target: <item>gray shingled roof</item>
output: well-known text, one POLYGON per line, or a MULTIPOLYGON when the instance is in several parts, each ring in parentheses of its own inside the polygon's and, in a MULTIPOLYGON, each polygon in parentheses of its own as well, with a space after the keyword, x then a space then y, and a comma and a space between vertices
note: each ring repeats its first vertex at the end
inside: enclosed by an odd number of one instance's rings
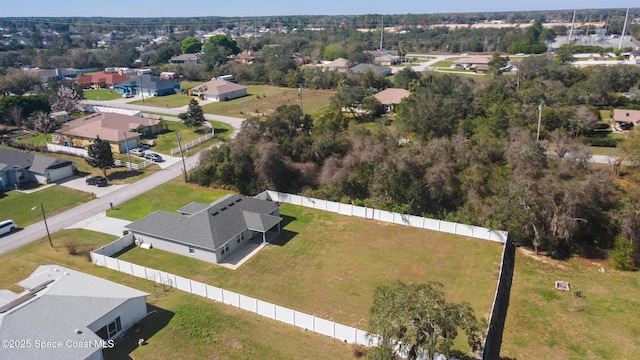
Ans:
MULTIPOLYGON (((71 165, 72 161, 69 161, 43 155, 26 152, 3 148, 0 148, 0 163, 2 163, 16 167, 26 169, 38 173, 42 173, 49 169, 53 169, 71 165)), ((0 166, 1 169, 7 166, 0 166)))
POLYGON ((269 215, 279 206, 272 202, 237 195, 229 194, 206 206, 197 212, 191 214, 191 210, 197 210, 205 204, 191 203, 180 209, 183 214, 171 213, 164 211, 157 211, 143 218, 128 225, 127 228, 131 231, 212 250, 219 248, 234 237, 247 229, 258 231, 266 231, 283 220, 279 217, 269 215), (244 215, 253 213, 257 215, 244 215))
POLYGON ((54 169, 63 167, 71 165, 72 163, 71 161, 35 154, 33 162, 29 170, 34 172, 43 173, 48 169, 54 169))
MULTIPOLYGON (((48 349, 36 348, 34 340, 60 342, 64 344, 67 340, 92 343, 101 339, 87 327, 117 307, 133 298, 145 297, 149 294, 107 280, 55 265, 45 265, 40 267, 28 278, 18 284, 28 290, 53 279, 44 289, 36 293, 32 299, 4 313, 0 313, 0 339, 31 339, 31 347, 15 349, 0 347, 0 359, 85 359, 102 348, 64 347, 57 349, 48 349), (80 330, 80 335, 75 330, 80 330)), ((2 296, 7 301, 9 296, 2 296)))
POLYGON ((178 83, 174 81, 167 79, 163 79, 157 76, 149 74, 143 74, 139 76, 126 81, 121 82, 113 85, 116 87, 128 86, 133 87, 140 87, 141 83, 143 89, 159 90, 164 89, 170 88, 174 88, 178 83))

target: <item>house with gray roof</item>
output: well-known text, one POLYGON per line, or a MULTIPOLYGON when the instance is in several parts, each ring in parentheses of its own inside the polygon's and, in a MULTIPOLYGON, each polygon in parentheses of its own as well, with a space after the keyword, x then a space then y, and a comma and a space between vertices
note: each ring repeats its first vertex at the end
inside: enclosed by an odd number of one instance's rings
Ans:
POLYGON ((4 148, 0 148, 0 188, 9 188, 27 182, 36 182, 40 184, 46 184, 54 182, 73 175, 75 171, 76 167, 74 162, 44 155, 4 148))
POLYGON ((122 335, 147 315, 146 299, 147 293, 100 278, 67 268, 55 265, 44 265, 39 267, 26 279, 17 284, 25 290, 19 294, 8 290, 0 290, 0 337, 7 346, 0 346, 0 359, 24 360, 37 359, 87 359, 96 360, 103 359, 102 349, 116 346, 122 335), (13 347, 9 345, 5 340, 14 341, 13 347))
POLYGON ((371 72, 379 76, 391 76, 392 70, 390 67, 371 64, 363 63, 350 68, 349 70, 354 73, 360 73, 371 72))
POLYGON ((170 79, 164 79, 154 75, 148 74, 142 74, 137 77, 113 85, 114 91, 122 94, 126 93, 135 94, 139 94, 141 93, 145 96, 162 96, 174 94, 180 91, 180 84, 170 79))
POLYGON ((149 243, 152 247, 182 255, 195 257, 213 263, 219 263, 250 240, 257 236, 264 244, 280 233, 280 223, 282 219, 279 215, 279 207, 276 203, 249 197, 229 194, 209 204, 193 202, 181 208, 175 213, 159 210, 128 225, 127 229, 132 233, 138 243, 149 243))
POLYGON ((204 100, 219 101, 226 101, 245 96, 247 95, 247 87, 229 81, 217 79, 213 79, 209 81, 193 88, 189 89, 189 94, 195 96, 201 96, 204 100))

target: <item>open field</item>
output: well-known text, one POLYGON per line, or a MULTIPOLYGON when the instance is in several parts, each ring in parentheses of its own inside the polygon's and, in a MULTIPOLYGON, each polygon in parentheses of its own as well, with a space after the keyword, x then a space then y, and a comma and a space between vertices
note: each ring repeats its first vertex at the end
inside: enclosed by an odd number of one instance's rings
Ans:
MULTIPOLYGON (((245 118, 270 114, 278 107, 282 105, 300 105, 298 89, 284 88, 266 85, 250 85, 247 90, 248 94, 247 96, 229 101, 212 103, 202 106, 205 113, 245 118)), ((306 114, 313 114, 321 111, 325 108, 329 106, 329 98, 336 92, 331 90, 316 90, 302 89, 303 105, 303 109, 306 114)))
POLYGON ((28 225, 35 223, 42 220, 42 213, 40 204, 43 203, 45 210, 46 216, 51 216, 64 211, 78 205, 91 200, 90 194, 74 190, 58 185, 54 185, 29 194, 14 190, 5 192, 4 195, 0 195, 0 220, 13 219, 19 227, 23 228, 28 225))
POLYGON ((640 351, 640 272, 621 272, 610 269, 606 261, 575 258, 567 261, 557 261, 542 257, 537 258, 529 251, 518 249, 516 267, 501 355, 518 360, 531 359, 635 359, 640 351), (572 293, 556 291, 553 287, 556 280, 569 281, 572 293), (606 269, 604 273, 598 271, 601 265, 606 269), (580 292, 582 297, 576 297, 575 292, 580 292))
POLYGON ((164 108, 176 108, 188 105, 190 101, 193 97, 187 95, 181 94, 171 94, 173 95, 159 96, 144 96, 144 102, 141 100, 135 100, 128 103, 131 104, 135 104, 139 105, 152 106, 164 108))
POLYGON ((83 92, 83 97, 87 100, 98 101, 102 101, 113 100, 121 98, 123 94, 119 94, 110 89, 92 89, 86 90, 86 88, 83 92))
POLYGON ((184 359, 187 353, 187 358, 200 359, 321 359, 353 359, 351 346, 322 335, 284 324, 222 304, 172 289, 156 297, 156 286, 151 282, 94 265, 86 258, 86 252, 112 241, 114 236, 82 230, 65 230, 53 234, 54 249, 50 248, 45 238, 0 256, 0 288, 19 292, 23 291, 16 283, 28 277, 41 264, 57 264, 75 269, 150 293, 147 299, 149 311, 157 310, 141 322, 141 333, 127 333, 121 342, 112 350, 105 351, 105 359, 118 360, 127 358, 146 359, 184 359), (80 245, 78 255, 69 255, 63 244, 73 239, 80 245), (145 338, 146 346, 137 346, 138 338, 145 338))

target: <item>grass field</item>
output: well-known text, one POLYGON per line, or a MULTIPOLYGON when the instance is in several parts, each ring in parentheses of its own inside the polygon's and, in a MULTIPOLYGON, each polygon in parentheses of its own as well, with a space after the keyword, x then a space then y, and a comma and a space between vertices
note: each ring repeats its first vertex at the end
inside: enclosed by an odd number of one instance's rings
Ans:
POLYGON ((115 92, 110 89, 92 89, 88 90, 83 91, 84 98, 88 100, 99 101, 104 101, 117 99, 122 97, 122 95, 115 92))
POLYGON ((605 261, 574 258, 567 261, 538 260, 528 252, 519 250, 516 261, 516 269, 502 347, 502 356, 520 360, 529 359, 625 359, 636 358, 640 351, 640 272, 621 272, 610 269, 605 261), (558 291, 553 288, 555 280, 569 281, 573 294, 558 291), (598 271, 601 265, 606 269, 604 273, 598 271), (576 297, 574 292, 581 292, 581 297, 576 297))
POLYGON ((144 96, 144 102, 141 100, 135 100, 130 102, 130 104, 135 104, 139 105, 152 106, 164 108, 175 108, 184 106, 188 105, 190 101, 193 97, 188 95, 180 94, 171 94, 173 95, 159 96, 144 96))
POLYGON ((177 137, 176 133, 180 134, 182 144, 196 139, 205 135, 205 133, 201 131, 196 131, 196 129, 187 127, 187 126, 180 122, 170 121, 163 121, 163 125, 167 128, 168 132, 158 135, 156 139, 154 139, 154 146, 151 150, 161 153, 169 155, 171 149, 178 148, 177 137))
POLYGON ((43 203, 45 210, 47 216, 51 216, 80 204, 91 200, 90 194, 74 190, 58 185, 54 185, 29 194, 14 190, 5 192, 4 195, 0 195, 0 219, 12 219, 17 223, 19 227, 24 227, 42 220, 42 215, 40 203, 43 203), (36 209, 30 210, 35 207, 36 209))
MULTIPOLYGON (((270 114, 278 107, 282 105, 300 105, 300 100, 298 94, 298 89, 284 88, 265 85, 252 85, 248 87, 248 95, 244 97, 229 101, 212 103, 202 106, 206 113, 245 118, 270 114)), ((336 92, 329 90, 313 90, 303 89, 302 93, 303 101, 303 109, 306 114, 314 114, 320 112, 325 108, 329 106, 329 98, 336 92)))
POLYGON ((157 311, 141 321, 141 333, 128 333, 114 349, 105 351, 105 360, 116 360, 133 358, 140 359, 246 359, 353 359, 352 350, 349 345, 322 335, 284 324, 222 304, 172 289, 156 297, 156 288, 152 282, 93 265, 85 255, 88 251, 114 240, 114 236, 82 230, 63 230, 52 235, 54 248, 50 248, 46 239, 42 239, 21 248, 0 256, 0 289, 8 289, 17 292, 24 291, 16 283, 28 277, 41 264, 59 264, 147 292, 148 311, 157 311), (78 244, 80 253, 74 256, 68 254, 64 244, 73 240, 78 244), (136 341, 142 337, 148 343, 144 346, 138 346, 136 341))
MULTIPOLYGON (((124 260, 174 273, 348 325, 366 329, 369 309, 375 287, 398 280, 409 282, 439 281, 445 285, 444 290, 449 301, 471 303, 478 317, 486 316, 490 309, 494 293, 501 249, 499 244, 351 217, 290 205, 281 205, 281 214, 287 222, 278 241, 264 249, 255 257, 234 271, 216 265, 154 249, 150 250, 133 249, 119 257, 124 260)), ((108 212, 109 216, 135 220, 158 209, 173 211, 191 201, 210 202, 222 195, 221 191, 182 186, 175 182, 163 187, 159 187, 142 196, 123 204, 116 210, 108 212)))

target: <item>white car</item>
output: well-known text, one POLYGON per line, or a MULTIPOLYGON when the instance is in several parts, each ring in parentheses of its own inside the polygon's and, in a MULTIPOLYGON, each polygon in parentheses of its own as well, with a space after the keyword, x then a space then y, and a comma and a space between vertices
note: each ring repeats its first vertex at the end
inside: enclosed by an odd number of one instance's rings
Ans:
POLYGON ((139 157, 143 157, 145 156, 145 152, 141 149, 137 148, 134 148, 129 151, 130 154, 139 157))
POLYGON ((0 235, 3 235, 9 233, 15 232, 18 228, 16 224, 13 220, 6 220, 1 222, 0 223, 0 235))
POLYGON ((132 98, 133 96, 134 95, 130 93, 126 93, 122 95, 122 98, 132 98))

